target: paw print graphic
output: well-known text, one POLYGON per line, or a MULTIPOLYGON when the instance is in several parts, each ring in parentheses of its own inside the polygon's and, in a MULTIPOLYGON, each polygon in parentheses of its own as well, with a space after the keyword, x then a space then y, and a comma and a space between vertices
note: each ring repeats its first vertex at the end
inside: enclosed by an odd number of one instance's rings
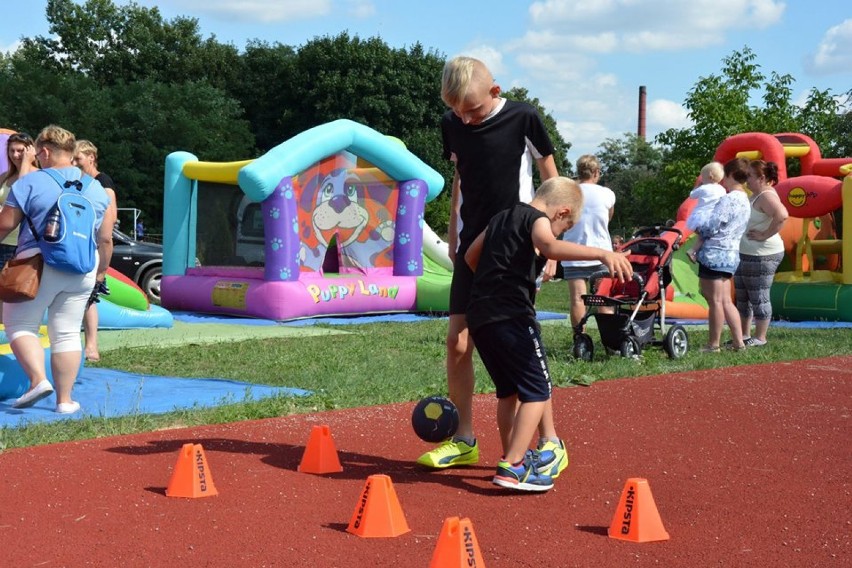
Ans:
POLYGON ((291 272, 289 268, 284 268, 279 271, 279 276, 281 280, 289 280, 291 275, 291 272))
POLYGON ((411 241, 410 236, 408 233, 401 233, 398 237, 398 241, 400 245, 404 245, 411 241))
POLYGON ((403 205, 399 207, 399 215, 402 216, 406 215, 407 209, 405 205, 403 205))
POLYGON ((281 248, 283 247, 283 240, 279 238, 273 238, 270 242, 271 247, 273 251, 277 251, 281 248))
POLYGON ((298 234, 299 230, 298 220, 294 218, 292 222, 292 226, 293 232, 294 234, 298 234))
POLYGON ((415 260, 409 260, 407 266, 409 272, 415 272, 417 271, 419 267, 419 263, 415 260))
POLYGON ((280 218, 280 209, 275 207, 274 207, 270 209, 270 214, 271 218, 276 219, 280 218))
POLYGON ((286 184, 281 188, 280 192, 281 196, 285 198, 286 199, 291 199, 293 195, 293 191, 292 186, 291 184, 286 184))
POLYGON ((412 197, 416 197, 419 195, 420 189, 418 185, 414 183, 410 183, 406 185, 405 190, 408 195, 412 197))
POLYGON ((394 225, 393 221, 384 221, 376 228, 379 234, 381 239, 387 242, 391 242, 393 240, 394 232, 394 225))

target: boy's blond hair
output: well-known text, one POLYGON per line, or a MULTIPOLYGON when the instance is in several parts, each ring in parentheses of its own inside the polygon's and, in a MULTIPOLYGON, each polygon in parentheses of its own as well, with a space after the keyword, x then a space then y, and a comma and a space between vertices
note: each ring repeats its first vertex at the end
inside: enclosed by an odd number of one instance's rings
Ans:
POLYGON ((74 134, 67 130, 57 125, 49 125, 40 132, 35 141, 36 148, 40 148, 48 144, 55 151, 65 152, 71 154, 75 151, 76 140, 74 134))
POLYGON ((561 207, 569 207, 571 211, 571 222, 576 225, 583 210, 584 198, 583 193, 578 183, 571 179, 566 177, 557 176, 547 180, 540 185, 535 194, 535 198, 543 201, 546 206, 561 207))
POLYGON ((724 166, 720 163, 715 161, 709 163, 702 167, 701 172, 701 180, 703 184, 718 183, 725 177, 724 166))
POLYGON ((485 83, 490 86, 494 81, 490 71, 484 63, 477 59, 465 56, 458 56, 446 62, 443 69, 441 87, 441 96, 446 105, 452 108, 459 106, 465 99, 472 85, 485 83))

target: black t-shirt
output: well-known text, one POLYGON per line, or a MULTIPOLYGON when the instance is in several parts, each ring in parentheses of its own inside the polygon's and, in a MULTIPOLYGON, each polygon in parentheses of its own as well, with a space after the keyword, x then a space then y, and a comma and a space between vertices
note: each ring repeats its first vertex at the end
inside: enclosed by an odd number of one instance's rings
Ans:
POLYGON ((115 185, 111 177, 106 174, 100 171, 95 178, 105 188, 110 188, 115 190, 115 185))
POLYGON ((469 305, 466 314, 469 328, 473 330, 490 323, 521 317, 535 318, 534 304, 536 289, 536 280, 547 260, 536 253, 532 238, 532 229, 535 222, 546 214, 526 204, 520 203, 495 215, 488 225, 478 265, 474 277, 469 305))
POLYGON ((466 125, 450 110, 442 118, 443 153, 447 160, 455 153, 461 184, 461 229, 459 251, 463 253, 496 213, 513 206, 520 201, 527 202, 531 201, 534 191, 531 178, 521 187, 522 172, 525 177, 530 160, 554 154, 554 149, 545 127, 536 109, 527 103, 507 100, 499 112, 481 124, 475 125, 466 125), (534 154, 527 155, 528 145, 532 146, 534 154))

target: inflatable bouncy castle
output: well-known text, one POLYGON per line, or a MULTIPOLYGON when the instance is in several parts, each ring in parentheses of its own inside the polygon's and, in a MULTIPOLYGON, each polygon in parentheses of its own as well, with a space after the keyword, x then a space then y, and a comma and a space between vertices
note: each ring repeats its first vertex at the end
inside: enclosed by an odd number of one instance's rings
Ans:
POLYGON ((421 311, 424 307, 422 291, 446 297, 450 275, 424 257, 424 204, 440 193, 444 179, 396 140, 353 121, 339 120, 313 128, 287 140, 256 160, 226 163, 201 162, 186 151, 167 156, 164 193, 164 263, 161 287, 162 305, 171 309, 285 320, 317 316, 421 311))

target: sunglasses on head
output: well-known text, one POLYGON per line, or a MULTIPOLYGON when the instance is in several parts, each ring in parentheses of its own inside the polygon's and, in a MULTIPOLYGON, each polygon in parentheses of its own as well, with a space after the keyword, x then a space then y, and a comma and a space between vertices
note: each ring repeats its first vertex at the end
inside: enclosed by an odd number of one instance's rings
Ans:
POLYGON ((19 142, 30 145, 33 144, 33 140, 29 134, 23 133, 16 133, 9 136, 8 142, 19 142))

